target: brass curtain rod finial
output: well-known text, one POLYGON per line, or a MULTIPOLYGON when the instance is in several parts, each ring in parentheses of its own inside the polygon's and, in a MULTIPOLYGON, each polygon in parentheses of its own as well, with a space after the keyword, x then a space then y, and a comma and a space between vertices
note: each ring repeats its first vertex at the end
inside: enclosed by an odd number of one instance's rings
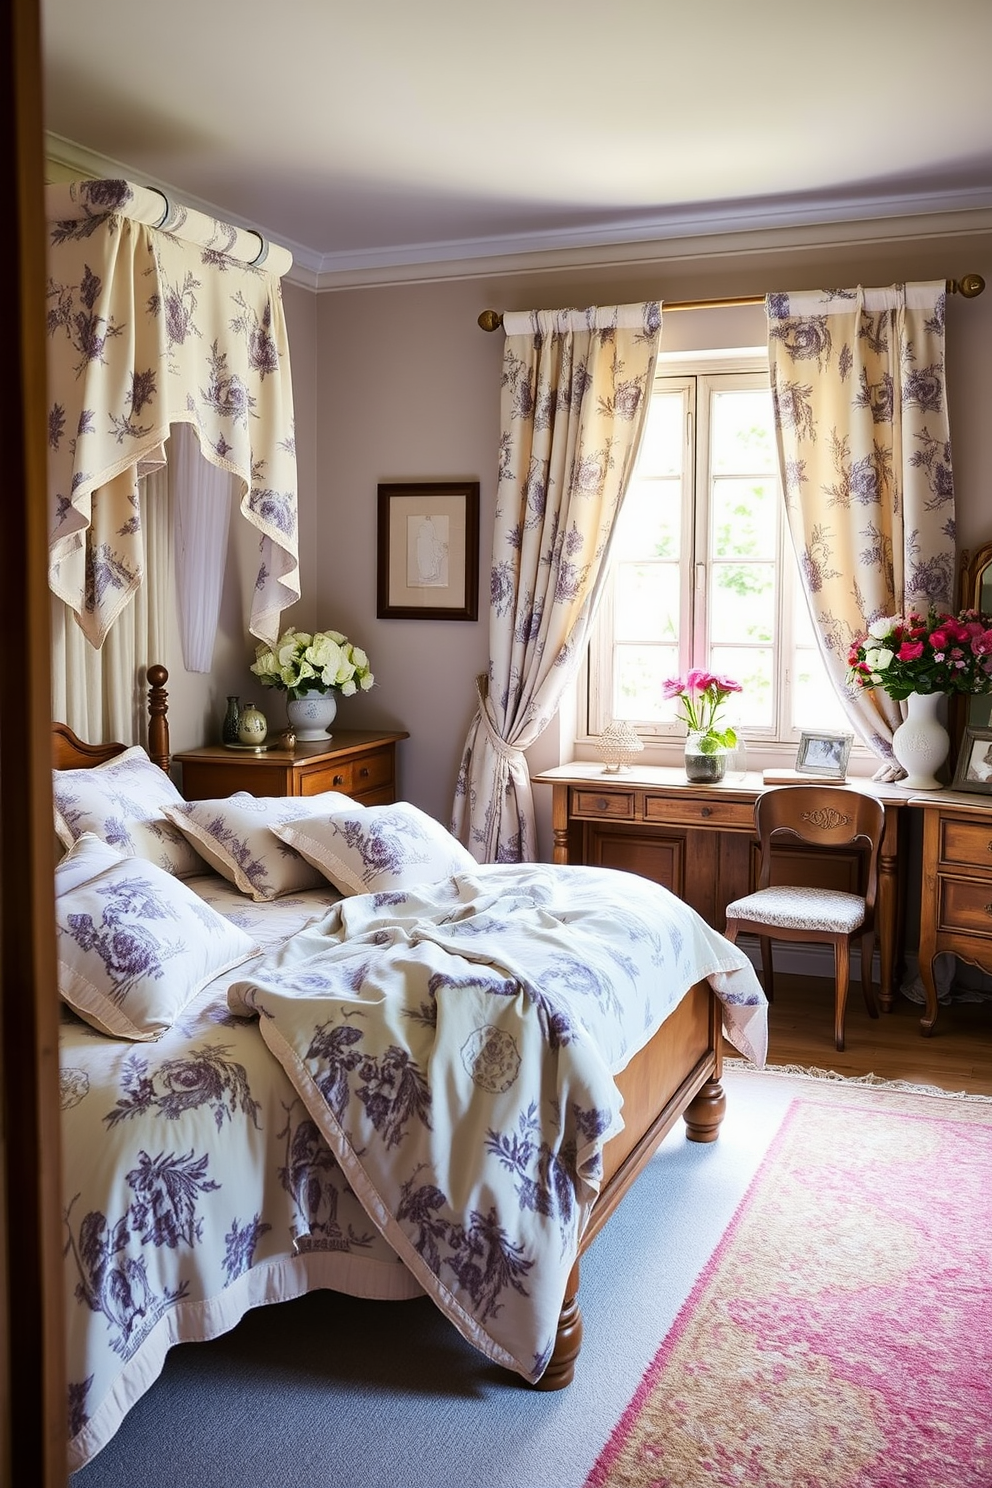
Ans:
POLYGON ((501 312, 489 309, 483 311, 478 318, 478 323, 481 328, 490 332, 494 331, 502 325, 503 318, 501 312))
POLYGON ((964 298, 974 298, 981 294, 985 287, 985 280, 980 274, 968 274, 956 281, 951 281, 950 287, 952 292, 960 293, 964 298))

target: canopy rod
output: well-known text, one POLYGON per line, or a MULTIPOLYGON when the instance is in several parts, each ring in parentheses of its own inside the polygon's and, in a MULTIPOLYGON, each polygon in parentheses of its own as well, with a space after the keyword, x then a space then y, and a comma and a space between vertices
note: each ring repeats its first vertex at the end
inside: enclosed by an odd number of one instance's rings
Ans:
MULTIPOLYGON (((663 312, 676 311, 725 308, 765 304, 765 295, 752 295, 739 297, 663 302, 663 312)), ((968 299, 976 297, 984 291, 985 279, 977 274, 967 274, 959 280, 946 280, 947 293, 957 293, 968 299)), ((484 331, 495 331, 503 324, 503 313, 488 308, 479 315, 478 324, 484 331)))

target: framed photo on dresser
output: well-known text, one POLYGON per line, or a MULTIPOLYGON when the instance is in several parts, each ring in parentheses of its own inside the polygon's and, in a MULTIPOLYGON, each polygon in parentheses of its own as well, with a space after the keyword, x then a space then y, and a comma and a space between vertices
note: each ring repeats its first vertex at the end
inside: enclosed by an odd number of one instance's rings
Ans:
POLYGON ((956 765, 952 788, 959 791, 992 794, 992 728, 966 726, 956 765))

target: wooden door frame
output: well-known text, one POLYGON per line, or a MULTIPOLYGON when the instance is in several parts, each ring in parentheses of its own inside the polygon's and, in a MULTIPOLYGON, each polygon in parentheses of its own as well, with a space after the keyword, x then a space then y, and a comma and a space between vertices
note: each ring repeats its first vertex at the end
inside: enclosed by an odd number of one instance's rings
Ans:
POLYGON ((17 206, 0 237, 0 260, 17 355, 16 384, 0 407, 5 485, 0 586, 0 631, 6 652, 0 676, 0 1179, 0 1479, 7 1484, 55 1488, 66 1483, 66 1402, 62 1281, 60 1122, 53 877, 54 860, 51 791, 50 603, 47 582, 46 380, 44 172, 40 0, 9 0, 0 25, 4 45, 0 70, 5 196, 17 206))

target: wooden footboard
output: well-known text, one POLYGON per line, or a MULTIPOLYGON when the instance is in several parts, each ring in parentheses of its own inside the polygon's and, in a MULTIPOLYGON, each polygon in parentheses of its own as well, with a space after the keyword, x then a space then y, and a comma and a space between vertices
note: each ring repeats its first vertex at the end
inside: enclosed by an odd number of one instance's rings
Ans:
MULTIPOLYGON (((684 1116, 689 1140, 709 1143, 717 1138, 727 1102, 720 1081, 722 1070, 722 1006, 707 982, 696 984, 616 1080, 624 1099, 624 1129, 608 1142, 604 1150, 604 1181, 580 1246, 581 1257, 678 1118, 684 1116)), ((536 1388, 548 1390, 562 1389, 572 1381, 582 1339, 582 1320, 578 1300, 580 1262, 577 1258, 569 1278, 551 1361, 536 1388)))

